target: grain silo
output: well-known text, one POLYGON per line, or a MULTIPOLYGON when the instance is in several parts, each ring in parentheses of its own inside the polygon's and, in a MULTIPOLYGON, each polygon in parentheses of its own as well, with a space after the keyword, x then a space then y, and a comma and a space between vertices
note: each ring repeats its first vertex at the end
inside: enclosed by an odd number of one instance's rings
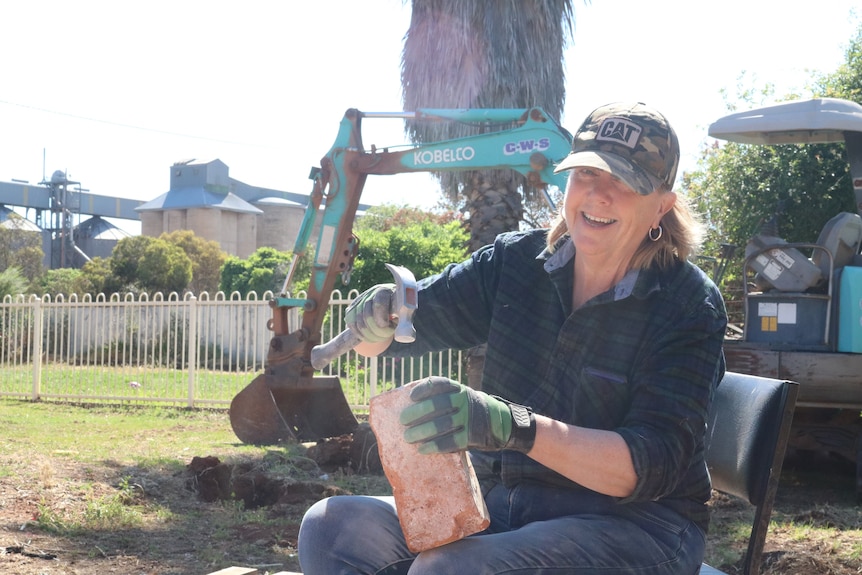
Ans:
POLYGON ((254 202, 255 206, 261 209, 263 213, 257 232, 257 246, 269 246, 281 251, 293 251, 305 212, 305 205, 287 199, 276 197, 266 197, 254 202))
POLYGON ((94 216, 78 224, 73 230, 74 244, 90 259, 96 257, 107 258, 111 256, 113 249, 120 240, 131 236, 126 232, 99 216, 94 216))
POLYGON ((0 227, 8 229, 41 233, 42 231, 40 227, 34 223, 31 222, 13 210, 5 206, 0 205, 0 227))
POLYGON ((256 248, 258 219, 262 211, 231 192, 231 181, 228 175, 228 167, 219 159, 208 161, 189 160, 175 163, 171 168, 170 189, 159 197, 136 208, 141 217, 143 235, 155 237, 178 230, 192 230, 196 236, 217 242, 225 253, 243 258, 252 254, 256 248))

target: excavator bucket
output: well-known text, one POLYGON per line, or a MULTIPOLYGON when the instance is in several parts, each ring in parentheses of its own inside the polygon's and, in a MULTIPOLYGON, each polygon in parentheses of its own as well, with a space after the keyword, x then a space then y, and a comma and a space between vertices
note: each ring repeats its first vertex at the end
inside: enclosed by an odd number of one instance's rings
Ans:
MULTIPOLYGON (((275 298, 269 302, 274 314, 268 325, 273 332, 266 358, 264 373, 259 375, 233 398, 229 412, 230 421, 235 434, 243 443, 260 444, 272 444, 288 441, 310 441, 352 433, 358 424, 343 392, 339 379, 333 376, 316 376, 308 358, 320 337, 308 337, 311 328, 307 326, 291 331, 290 327, 296 302, 282 298, 275 298)), ((319 321, 321 315, 311 311, 302 316, 303 321, 319 321)), ((328 360, 332 359, 346 349, 339 348, 331 350, 328 360)))
POLYGON ((352 433, 356 428, 358 423, 345 397, 338 377, 322 376, 302 378, 295 384, 286 385, 270 375, 261 374, 234 397, 230 407, 230 420, 234 433, 245 444, 272 444, 288 441, 310 441, 352 433))

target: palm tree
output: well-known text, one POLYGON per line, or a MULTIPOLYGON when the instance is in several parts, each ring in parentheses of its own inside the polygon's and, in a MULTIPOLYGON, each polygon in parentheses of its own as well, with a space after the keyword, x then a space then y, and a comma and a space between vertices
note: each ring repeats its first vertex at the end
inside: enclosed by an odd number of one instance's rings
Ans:
MULTIPOLYGON (((411 24, 405 38, 402 60, 402 89, 405 109, 433 108, 524 108, 539 106, 558 121, 565 102, 564 47, 572 35, 574 25, 572 0, 413 0, 411 24)), ((475 249, 490 242, 501 232, 518 229, 523 217, 525 199, 532 200, 537 191, 527 187, 524 177, 508 170, 483 171, 439 174, 441 185, 453 201, 458 201, 469 216, 470 248, 475 249)), ((481 126, 427 123, 407 123, 407 133, 413 142, 420 143, 465 136, 483 131, 481 126)))
MULTIPOLYGON (((572 0, 412 0, 411 23, 404 42, 401 73, 404 109, 435 108, 526 108, 539 106, 559 122, 565 99, 564 47, 575 29, 572 0)), ((537 195, 522 176, 509 170, 485 170, 437 175, 450 200, 459 204, 469 217, 470 249, 474 250, 493 241, 499 233, 518 229, 524 214, 524 203, 537 195)), ((406 132, 414 143, 433 142, 479 133, 483 127, 459 124, 407 123, 406 132)), ((485 348, 478 348, 469 352, 468 381, 472 387, 480 389, 485 348)))

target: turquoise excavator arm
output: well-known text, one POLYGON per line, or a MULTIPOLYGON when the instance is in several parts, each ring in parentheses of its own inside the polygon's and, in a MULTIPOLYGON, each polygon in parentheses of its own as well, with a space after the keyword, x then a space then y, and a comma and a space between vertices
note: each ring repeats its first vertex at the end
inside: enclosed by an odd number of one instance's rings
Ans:
MULTIPOLYGON (((550 186, 565 188, 565 174, 553 174, 554 166, 571 151, 572 136, 540 108, 523 109, 424 109, 414 112, 366 113, 353 109, 348 110, 343 118, 334 144, 321 161, 321 168, 312 172, 313 189, 294 249, 295 259, 301 257, 306 251, 321 205, 325 207, 316 246, 313 275, 308 298, 319 295, 328 297, 339 274, 349 273, 356 250, 356 240, 352 233, 352 226, 362 189, 368 175, 392 175, 401 173, 504 169, 511 169, 525 176, 529 185, 543 190, 548 201, 553 204, 547 191, 550 186), (458 122, 483 126, 488 132, 463 138, 394 149, 373 147, 369 152, 363 148, 361 133, 362 118, 387 119, 410 119, 415 121, 458 122)), ((309 309, 309 301, 296 301, 289 304, 309 309)), ((285 288, 292 280, 293 264, 284 284, 285 288)))

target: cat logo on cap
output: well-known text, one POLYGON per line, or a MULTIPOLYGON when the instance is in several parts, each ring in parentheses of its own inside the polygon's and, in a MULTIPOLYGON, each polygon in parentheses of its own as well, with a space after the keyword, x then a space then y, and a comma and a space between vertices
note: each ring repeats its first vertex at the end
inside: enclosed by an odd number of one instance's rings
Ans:
POLYGON ((595 139, 598 141, 602 141, 621 144, 631 149, 635 149, 639 138, 642 132, 642 128, 638 125, 626 119, 617 117, 611 117, 603 120, 600 126, 595 139))

